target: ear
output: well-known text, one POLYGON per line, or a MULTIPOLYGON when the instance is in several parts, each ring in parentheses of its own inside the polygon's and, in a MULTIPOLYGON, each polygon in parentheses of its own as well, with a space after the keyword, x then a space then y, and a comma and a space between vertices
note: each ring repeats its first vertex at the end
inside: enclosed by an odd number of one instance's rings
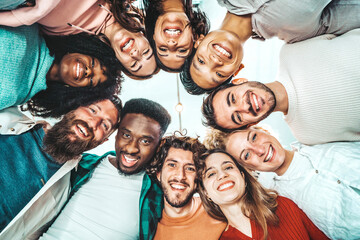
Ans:
POLYGON ((160 179, 160 177, 161 173, 159 172, 157 172, 156 176, 159 182, 160 182, 161 177, 160 179))
POLYGON ((202 34, 200 34, 200 35, 196 41, 194 45, 194 48, 198 48, 198 47, 203 40, 204 40, 205 36, 202 34))
POLYGON ((247 82, 249 81, 245 78, 235 78, 237 79, 232 79, 231 83, 237 85, 247 82))
POLYGON ((235 72, 233 76, 236 77, 234 76, 238 76, 237 75, 240 71, 240 70, 244 68, 244 66, 245 65, 241 64, 238 70, 235 72))
POLYGON ((246 126, 246 128, 248 128, 259 123, 260 122, 253 122, 255 123, 251 123, 246 126))

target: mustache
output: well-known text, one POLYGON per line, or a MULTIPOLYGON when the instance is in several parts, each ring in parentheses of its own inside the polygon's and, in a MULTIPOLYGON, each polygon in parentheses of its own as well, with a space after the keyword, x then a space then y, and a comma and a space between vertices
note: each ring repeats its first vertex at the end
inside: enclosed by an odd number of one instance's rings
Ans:
POLYGON ((183 179, 179 181, 180 180, 174 179, 172 179, 168 181, 169 184, 174 183, 180 183, 186 185, 188 187, 190 187, 190 185, 184 180, 183 179))

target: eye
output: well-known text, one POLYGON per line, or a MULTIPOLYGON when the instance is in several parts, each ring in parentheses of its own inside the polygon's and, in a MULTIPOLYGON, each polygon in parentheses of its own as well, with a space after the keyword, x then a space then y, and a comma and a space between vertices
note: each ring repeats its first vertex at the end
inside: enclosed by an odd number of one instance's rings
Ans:
POLYGON ((186 170, 190 172, 195 172, 195 168, 193 167, 187 167, 186 170))
POLYGON ((143 53, 143 55, 147 55, 145 54, 149 53, 150 49, 146 49, 143 53))
POLYGON ((216 75, 222 78, 226 77, 218 72, 216 72, 216 75))
POLYGON ((175 164, 173 163, 168 163, 168 166, 173 168, 174 166, 175 168, 175 164))
POLYGON ((178 52, 183 53, 184 53, 188 50, 186 49, 179 49, 178 52))
POLYGON ((233 166, 228 166, 224 169, 226 170, 230 170, 233 169, 233 166))
POLYGON ((132 68, 136 66, 137 62, 138 61, 134 61, 131 65, 130 67, 132 68))
POLYGON ((205 64, 205 62, 198 57, 198 62, 201 64, 205 64))
POLYGON ((256 139, 257 137, 257 134, 255 133, 252 138, 253 143, 256 139))
POLYGON ((163 47, 159 47, 159 50, 163 52, 166 52, 167 49, 163 47))
POLYGON ((234 105, 235 103, 235 98, 233 93, 231 96, 231 101, 234 105))
POLYGON ((96 113, 96 110, 94 108, 90 107, 89 106, 90 111, 94 114, 96 113))
POLYGON ((103 124, 102 124, 106 131, 110 128, 108 126, 104 121, 103 124))
POLYGON ((246 152, 244 156, 244 159, 245 161, 249 159, 250 157, 250 153, 248 152, 246 152))
POLYGON ((236 116, 237 117, 239 122, 243 122, 242 121, 239 111, 238 113, 237 111, 236 116))
POLYGON ((142 144, 146 145, 150 144, 150 141, 147 139, 142 139, 141 142, 142 144))
POLYGON ((207 178, 209 178, 215 175, 215 173, 213 172, 209 173, 208 172, 207 178))
POLYGON ((124 133, 123 132, 122 137, 126 139, 130 138, 130 134, 124 133))

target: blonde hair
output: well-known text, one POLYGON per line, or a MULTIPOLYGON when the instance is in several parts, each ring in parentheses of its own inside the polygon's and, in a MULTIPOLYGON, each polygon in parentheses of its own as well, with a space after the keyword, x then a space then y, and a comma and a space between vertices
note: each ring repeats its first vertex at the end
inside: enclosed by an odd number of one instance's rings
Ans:
POLYGON ((230 157, 240 172, 244 173, 244 178, 246 185, 245 192, 239 201, 243 202, 241 209, 244 215, 256 221, 260 226, 264 232, 263 239, 267 239, 268 235, 268 231, 267 228, 268 224, 273 225, 277 225, 279 221, 278 217, 275 213, 277 206, 277 200, 278 193, 274 190, 264 188, 251 174, 246 168, 242 166, 228 153, 220 149, 213 149, 203 154, 200 158, 199 168, 197 172, 200 183, 198 189, 204 207, 207 213, 212 217, 218 220, 228 222, 220 207, 207 197, 205 188, 202 181, 206 167, 206 160, 211 154, 218 153, 223 153, 230 157))

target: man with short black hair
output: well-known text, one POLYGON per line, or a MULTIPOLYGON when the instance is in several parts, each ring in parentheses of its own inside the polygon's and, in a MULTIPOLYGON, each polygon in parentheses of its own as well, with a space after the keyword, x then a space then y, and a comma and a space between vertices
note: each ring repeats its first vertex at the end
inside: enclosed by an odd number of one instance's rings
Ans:
MULTIPOLYGON (((117 128, 120 116, 120 111, 122 107, 121 101, 116 97, 110 98, 95 102, 88 106, 79 107, 65 115, 61 121, 55 124, 52 128, 44 120, 40 125, 20 112, 17 107, 8 108, 0 111, 0 158, 1 156, 0 167, 2 170, 0 173, 0 230, 3 230, 9 223, 21 210, 39 191, 54 175, 64 174, 77 164, 77 159, 81 153, 94 148, 106 140, 109 135, 117 128)), ((66 191, 62 192, 66 195, 66 191)))
POLYGON ((198 181, 196 174, 198 167, 198 160, 201 154, 205 152, 206 148, 197 139, 189 137, 180 137, 173 135, 163 139, 155 158, 148 171, 156 178, 164 193, 164 208, 162 212, 162 217, 159 221, 154 239, 170 239, 174 240, 179 239, 191 239, 195 238, 201 240, 219 239, 227 224, 211 218, 206 212, 199 197, 193 196, 197 189, 198 181))

